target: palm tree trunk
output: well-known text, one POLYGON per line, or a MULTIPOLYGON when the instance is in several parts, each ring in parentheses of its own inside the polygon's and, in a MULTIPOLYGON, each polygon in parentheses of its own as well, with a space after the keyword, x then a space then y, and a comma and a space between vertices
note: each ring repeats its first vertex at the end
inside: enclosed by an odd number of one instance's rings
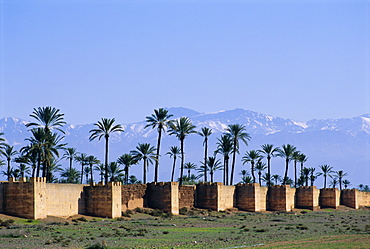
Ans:
POLYGON ((326 188, 326 177, 327 177, 325 173, 324 175, 324 188, 326 188))
POLYGON ((269 156, 267 157, 268 165, 268 176, 269 176, 267 184, 269 188, 271 185, 271 168, 270 161, 271 157, 269 156))
POLYGON ((162 130, 161 128, 158 128, 158 137, 157 148, 157 152, 155 166, 155 173, 154 182, 157 182, 158 180, 158 176, 159 160, 160 146, 162 130))
POLYGON ((83 180, 84 170, 84 165, 82 162, 82 166, 81 164, 82 167, 81 172, 81 184, 83 184, 83 180))
POLYGON ((94 182, 93 177, 93 166, 94 165, 90 164, 90 182, 93 183, 94 182))
POLYGON ((7 159, 7 176, 9 182, 11 168, 10 163, 10 159, 7 159))
POLYGON ((283 181, 283 185, 287 184, 286 183, 286 181, 288 173, 289 160, 287 158, 286 161, 286 165, 284 177, 283 181))
POLYGON ((234 147, 233 158, 231 172, 230 181, 230 185, 233 185, 233 180, 235 167, 236 153, 236 146, 234 143, 234 147))
POLYGON ((211 170, 210 174, 211 178, 211 183, 213 183, 213 172, 211 170))
POLYGON ((256 182, 254 171, 254 161, 251 161, 251 170, 253 181, 253 183, 257 183, 256 182))
POLYGON ((226 172, 227 174, 226 167, 226 159, 224 155, 223 171, 223 184, 226 185, 226 172))
POLYGON ((295 159, 294 164, 294 172, 295 178, 294 183, 296 189, 297 187, 297 162, 295 159))
POLYGON ((171 182, 175 181, 174 180, 174 176, 175 168, 176 160, 176 156, 174 156, 173 167, 172 167, 171 182))
POLYGON ((125 185, 128 185, 128 178, 129 172, 129 168, 127 165, 125 168, 125 185))
POLYGON ((225 163, 226 167, 226 180, 225 185, 228 185, 229 181, 229 158, 226 158, 226 165, 225 163))
POLYGON ((143 168, 144 166, 143 171, 143 183, 146 184, 146 176, 147 178, 146 173, 147 173, 146 170, 146 160, 144 157, 143 162, 144 160, 143 164, 143 168))
POLYGON ((108 144, 109 136, 106 135, 105 138, 106 145, 105 146, 105 185, 108 185, 108 144))
POLYGON ((70 161, 70 168, 69 166, 71 172, 72 168, 72 162, 73 158, 71 156, 70 161))
POLYGON ((204 181, 207 182, 207 158, 208 144, 208 140, 209 139, 205 138, 205 149, 204 156, 205 154, 204 159, 204 181))
POLYGON ((190 181, 190 168, 188 171, 188 177, 190 181))
POLYGON ((260 186, 262 186, 261 181, 261 174, 263 173, 260 172, 258 173, 259 177, 259 182, 260 186))
POLYGON ((182 138, 180 141, 181 153, 182 157, 181 155, 181 162, 180 177, 180 183, 178 184, 182 185, 183 174, 184 158, 184 141, 182 138))

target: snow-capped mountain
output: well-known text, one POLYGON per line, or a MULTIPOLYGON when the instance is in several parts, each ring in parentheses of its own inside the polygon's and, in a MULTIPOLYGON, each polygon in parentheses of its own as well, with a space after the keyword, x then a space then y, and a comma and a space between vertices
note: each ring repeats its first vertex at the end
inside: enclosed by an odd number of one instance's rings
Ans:
MULTIPOLYGON (((248 146, 241 144, 239 159, 248 149, 259 149, 262 144, 269 143, 279 146, 289 143, 296 146, 298 150, 307 155, 309 159, 306 164, 309 167, 316 167, 318 172, 318 165, 327 164, 333 166, 335 170, 343 170, 348 173, 348 179, 352 182, 354 187, 361 183, 370 184, 370 113, 358 117, 337 119, 312 120, 304 122, 300 122, 289 119, 285 119, 242 109, 229 110, 212 113, 200 113, 196 111, 184 108, 168 108, 169 112, 175 119, 185 115, 190 118, 199 131, 203 127, 210 127, 214 131, 209 140, 209 154, 212 154, 216 147, 217 140, 229 124, 245 124, 246 130, 251 136, 248 146)), ((113 134, 110 139, 110 161, 114 161, 121 155, 135 149, 138 143, 150 143, 156 146, 157 134, 157 129, 145 128, 146 122, 143 116, 143 121, 129 124, 123 124, 126 132, 113 134)), ((89 142, 89 131, 94 128, 94 124, 78 125, 69 124, 63 128, 66 132, 64 141, 68 143, 68 147, 75 147, 78 151, 94 155, 103 160, 104 154, 104 141, 95 141, 89 142)), ((28 121, 12 118, 1 118, 0 123, 0 132, 4 133, 8 143, 19 149, 28 143, 24 139, 31 135, 25 125, 28 121)), ((174 145, 179 146, 179 142, 176 137, 164 135, 162 140, 160 166, 160 179, 166 182, 169 178, 171 159, 165 155, 169 147, 174 145)), ((186 160, 199 164, 203 157, 202 136, 192 134, 187 137, 185 142, 186 160)), ((284 160, 280 158, 272 158, 272 173, 283 174, 284 160)), ((237 174, 242 169, 249 169, 250 165, 243 165, 239 160, 236 169, 237 174)), ((141 178, 141 167, 133 166, 131 172, 141 178)), ((323 184, 320 177, 316 183, 319 187, 323 184)), ((235 182, 239 181, 240 176, 236 175, 235 182)), ((154 171, 150 168, 149 179, 154 171)), ((217 172, 216 177, 221 176, 222 172, 217 172)), ((61 161, 64 166, 68 162, 61 161)))

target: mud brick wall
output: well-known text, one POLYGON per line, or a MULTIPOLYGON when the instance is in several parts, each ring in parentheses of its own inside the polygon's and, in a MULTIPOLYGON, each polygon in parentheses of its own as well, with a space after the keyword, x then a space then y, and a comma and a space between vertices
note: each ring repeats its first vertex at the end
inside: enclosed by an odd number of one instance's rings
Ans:
POLYGON ((86 213, 90 215, 113 218, 122 217, 122 191, 120 182, 109 182, 108 185, 102 185, 100 182, 98 185, 84 186, 85 197, 86 203, 86 213))
POLYGON ((231 186, 219 185, 218 188, 219 196, 218 207, 218 211, 223 211, 230 208, 233 208, 235 203, 235 188, 237 188, 233 185, 231 186))
POLYGON ((170 212, 175 215, 179 215, 179 187, 178 182, 168 182, 166 183, 162 182, 157 183, 149 183, 147 191, 148 201, 148 207, 163 210, 167 212, 170 212))
POLYGON ((133 209, 137 207, 142 208, 147 205, 145 201, 147 186, 146 184, 131 184, 129 185, 122 185, 122 211, 126 211, 128 209, 133 209))
POLYGON ((268 210, 275 211, 292 211, 295 205, 295 193, 296 189, 292 188, 288 185, 276 185, 271 187, 270 187, 268 191, 268 210))
POLYGON ((358 194, 358 190, 352 189, 344 189, 346 190, 342 190, 340 196, 340 204, 343 205, 356 209, 360 208, 359 207, 358 202, 358 197, 357 199, 358 194))
POLYGON ((218 186, 223 184, 221 183, 215 182, 217 183, 201 183, 197 185, 196 190, 196 207, 202 208, 205 209, 209 209, 218 211, 218 201, 219 203, 218 197, 219 199, 218 190, 218 186))
POLYGON ((295 198, 295 207, 298 208, 305 208, 313 210, 317 210, 319 207, 319 193, 320 191, 315 187, 317 186, 309 186, 305 187, 300 187, 296 189, 295 198))
POLYGON ((86 212, 85 207, 85 198, 83 190, 83 187, 88 185, 78 184, 64 184, 46 183, 46 214, 48 215, 62 217, 67 217, 78 214, 83 214, 86 212))
POLYGON ((30 182, 26 182, 26 178, 20 178, 20 182, 14 182, 13 178, 10 178, 9 183, 4 183, 4 202, 3 209, 4 213, 25 218, 34 219, 39 219, 46 218, 46 205, 45 201, 46 193, 46 178, 31 178, 30 182))
POLYGON ((179 209, 183 208, 184 207, 188 207, 193 208, 195 205, 195 198, 196 198, 195 194, 196 190, 196 186, 192 185, 190 186, 179 186, 179 209))
POLYGON ((359 207, 361 207, 365 206, 370 207, 370 192, 364 192, 356 190, 357 191, 358 203, 359 207))
POLYGON ((235 202, 236 207, 242 210, 250 211, 255 212, 264 211, 266 210, 267 192, 268 187, 261 187, 258 183, 254 183, 252 184, 238 184, 236 187, 236 204, 235 202))
POLYGON ((4 211, 3 204, 4 206, 4 184, 0 183, 0 213, 3 213, 4 211))
POLYGON ((320 189, 319 202, 319 206, 320 204, 321 208, 338 208, 338 207, 340 203, 340 191, 336 188, 323 188, 325 189, 320 189))

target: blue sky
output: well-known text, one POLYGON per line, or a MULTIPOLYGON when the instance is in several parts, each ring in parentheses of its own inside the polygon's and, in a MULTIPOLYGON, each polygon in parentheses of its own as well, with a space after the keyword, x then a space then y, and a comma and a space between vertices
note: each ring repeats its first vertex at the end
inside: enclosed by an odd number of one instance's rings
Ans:
POLYGON ((185 107, 202 112, 211 112, 240 108, 303 121, 315 118, 337 118, 358 116, 370 112, 370 1, 146 1, 58 1, 38 1, 0 0, 1 28, 0 53, 0 117, 17 117, 27 119, 33 108, 50 105, 61 109, 67 122, 76 124, 93 123, 104 117, 115 117, 118 122, 125 123, 144 120, 157 107, 185 107))

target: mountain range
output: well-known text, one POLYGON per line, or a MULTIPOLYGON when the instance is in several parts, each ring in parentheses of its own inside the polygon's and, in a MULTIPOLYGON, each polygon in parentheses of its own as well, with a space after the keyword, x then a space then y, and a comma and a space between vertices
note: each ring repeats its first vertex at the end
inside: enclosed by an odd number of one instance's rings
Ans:
MULTIPOLYGON (((260 145, 268 143, 277 146, 289 143, 296 146, 298 150, 308 156, 307 167, 316 167, 316 172, 319 172, 318 165, 327 164, 333 167, 335 171, 342 170, 348 174, 346 178, 352 183, 351 187, 355 187, 359 184, 370 184, 370 113, 353 118, 331 119, 316 119, 304 122, 272 116, 243 109, 226 110, 213 113, 202 113, 185 108, 167 108, 174 119, 183 116, 189 117, 199 131, 202 127, 210 127, 213 132, 209 140, 209 151, 211 155, 216 148, 217 139, 225 132, 225 128, 230 124, 243 124, 252 138, 247 145, 241 144, 239 160, 248 149, 260 149, 260 145)), ((110 140, 110 161, 114 161, 121 155, 135 149, 138 143, 150 143, 156 146, 157 136, 157 129, 145 128, 145 117, 142 122, 123 124, 126 132, 113 134, 110 140)), ((75 147, 78 151, 97 156, 100 160, 104 161, 104 141, 89 141, 89 131, 94 128, 94 124, 75 125, 69 124, 63 128, 66 132, 64 142, 68 142, 68 147, 75 147)), ((30 121, 14 118, 1 118, 0 123, 0 129, 9 144, 13 145, 18 150, 27 144, 25 138, 29 137, 30 133, 25 125, 30 121)), ((179 142, 176 137, 165 135, 162 140, 160 166, 160 180, 169 181, 172 161, 166 154, 170 146, 179 146, 179 142)), ((202 137, 196 134, 190 134, 185 141, 186 161, 193 162, 199 166, 203 156, 203 148, 202 137)), ((282 175, 284 170, 284 160, 280 158, 272 158, 272 173, 282 175)), ((132 166, 131 172, 141 179, 141 165, 132 166)), ((243 169, 250 170, 250 165, 244 165, 238 160, 236 167, 236 173, 243 169)), ((149 167, 148 179, 152 179, 153 167, 149 167)), ((221 171, 216 173, 216 180, 221 181, 221 171)), ((314 184, 320 187, 322 186, 322 177, 314 184)), ((69 164, 63 159, 60 163, 65 167, 69 164)), ((292 177, 293 169, 291 164, 289 176, 292 177)), ((240 181, 240 176, 236 174, 235 182, 240 181)), ((78 164, 73 165, 79 169, 78 164)))

